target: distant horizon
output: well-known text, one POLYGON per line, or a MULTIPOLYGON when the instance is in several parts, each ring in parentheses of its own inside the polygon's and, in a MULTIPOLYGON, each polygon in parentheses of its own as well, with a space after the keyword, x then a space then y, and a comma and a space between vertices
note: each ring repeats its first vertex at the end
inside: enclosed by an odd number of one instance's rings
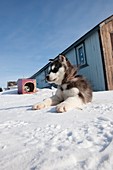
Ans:
POLYGON ((0 76, 1 78, 0 83, 0 87, 5 88, 8 81, 16 81, 20 78, 26 78, 30 77, 48 63, 49 58, 53 58, 61 53, 85 34, 105 19, 112 15, 113 15, 113 0, 100 0, 96 2, 88 0, 83 2, 84 1, 71 1, 65 0, 51 1, 53 0, 43 1, 45 0, 40 1, 34 0, 35 1, 26 0, 22 1, 14 0, 7 0, 0 3, 0 51, 0 76))

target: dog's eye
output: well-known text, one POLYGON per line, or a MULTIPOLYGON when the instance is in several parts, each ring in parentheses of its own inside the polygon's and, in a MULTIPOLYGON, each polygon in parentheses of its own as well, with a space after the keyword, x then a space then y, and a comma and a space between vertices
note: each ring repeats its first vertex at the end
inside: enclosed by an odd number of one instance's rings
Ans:
POLYGON ((54 62, 50 67, 49 73, 51 72, 55 73, 58 72, 59 68, 62 66, 61 63, 58 62, 54 62))
POLYGON ((53 64, 53 69, 51 70, 55 73, 58 72, 58 71, 61 66, 61 65, 62 64, 58 63, 54 65, 53 64))

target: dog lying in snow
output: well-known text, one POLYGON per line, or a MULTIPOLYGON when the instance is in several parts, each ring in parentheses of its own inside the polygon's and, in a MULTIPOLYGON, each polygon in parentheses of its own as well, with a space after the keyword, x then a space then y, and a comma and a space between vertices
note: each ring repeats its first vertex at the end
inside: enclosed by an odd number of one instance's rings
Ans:
POLYGON ((55 94, 51 97, 46 99, 40 103, 33 105, 33 109, 36 110, 43 109, 43 108, 51 106, 56 105, 56 111, 59 112, 65 112, 73 108, 79 108, 81 109, 83 105, 89 102, 91 102, 92 98, 92 90, 89 83, 88 82, 83 76, 79 75, 77 75, 77 71, 78 69, 73 66, 72 65, 66 57, 62 55, 58 55, 60 56, 56 59, 52 60, 52 59, 50 60, 51 62, 50 70, 48 75, 46 78, 49 83, 54 83, 59 86, 55 94))

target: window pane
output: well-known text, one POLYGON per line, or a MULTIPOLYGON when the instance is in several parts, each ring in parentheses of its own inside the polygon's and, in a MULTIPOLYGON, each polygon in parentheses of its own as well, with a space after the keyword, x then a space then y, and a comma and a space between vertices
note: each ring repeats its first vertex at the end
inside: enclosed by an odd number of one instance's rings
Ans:
POLYGON ((82 46, 78 49, 79 59, 80 63, 78 63, 82 65, 85 64, 85 54, 84 53, 83 46, 82 46))
POLYGON ((85 48, 83 43, 81 44, 77 47, 76 46, 77 58, 77 64, 82 66, 86 65, 86 60, 85 49, 83 48, 85 48))

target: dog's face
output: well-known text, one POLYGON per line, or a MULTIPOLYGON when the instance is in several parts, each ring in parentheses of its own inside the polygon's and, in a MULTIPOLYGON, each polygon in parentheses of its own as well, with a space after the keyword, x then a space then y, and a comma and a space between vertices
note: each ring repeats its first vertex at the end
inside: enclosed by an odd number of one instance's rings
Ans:
POLYGON ((59 85, 63 82, 62 81, 64 78, 66 67, 66 58, 65 57, 61 55, 60 57, 59 55, 59 58, 55 60, 51 60, 50 59, 51 63, 49 70, 48 76, 46 78, 49 83, 54 83, 58 85, 59 85))

